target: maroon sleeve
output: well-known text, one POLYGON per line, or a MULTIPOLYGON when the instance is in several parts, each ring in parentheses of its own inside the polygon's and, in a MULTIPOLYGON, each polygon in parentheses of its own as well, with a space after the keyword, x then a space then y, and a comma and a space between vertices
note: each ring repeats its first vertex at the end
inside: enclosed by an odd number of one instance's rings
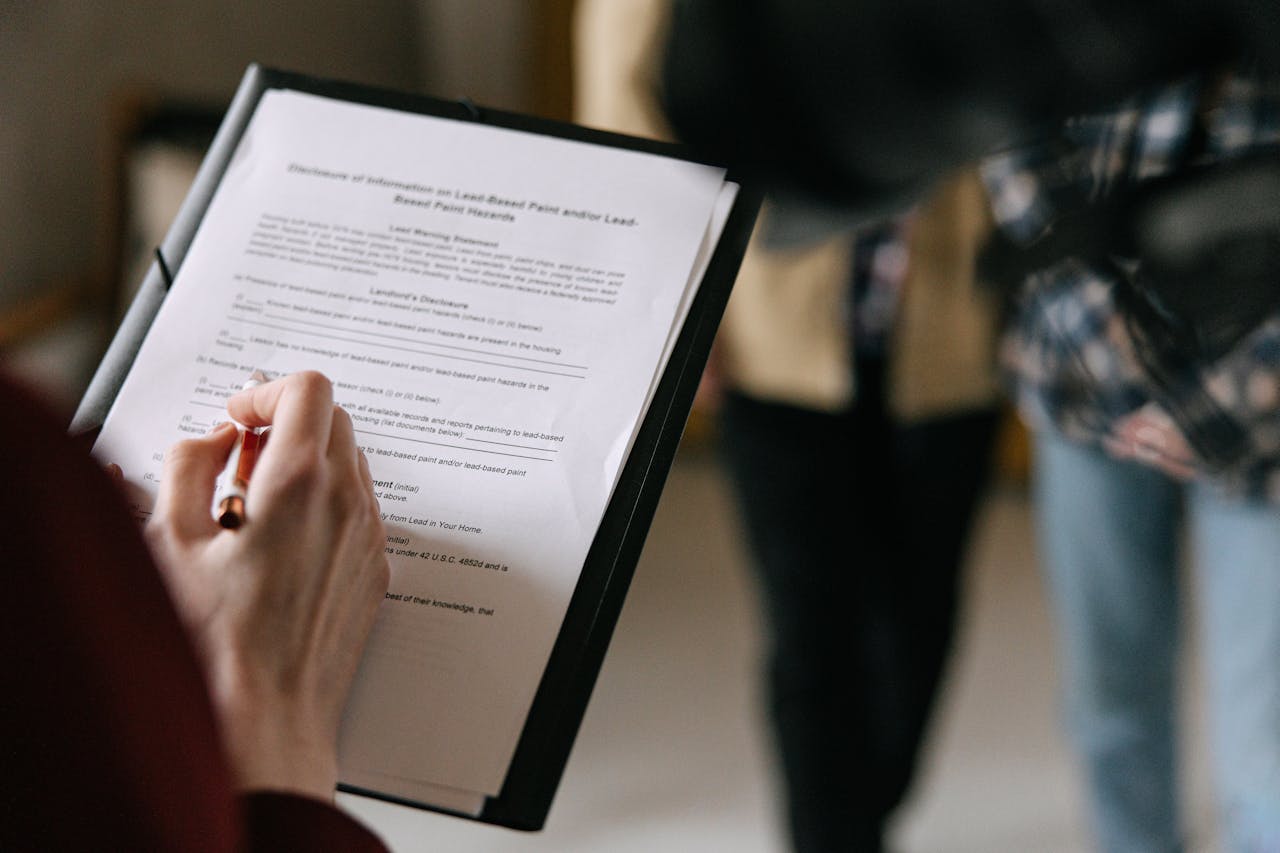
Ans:
POLYGON ((336 808, 314 799, 277 792, 253 792, 241 798, 250 841, 249 850, 253 853, 310 853, 326 850, 343 851, 347 853, 386 853, 386 848, 378 838, 362 825, 336 808))
MULTIPOLYGON (((290 807, 264 823, 253 805, 246 824, 218 738, 215 719, 194 652, 136 527, 114 484, 30 395, 0 379, 0 694, 0 850, 64 850, 233 851, 241 849, 246 827, 268 826, 278 839, 289 823, 297 837, 315 839, 314 826, 347 822, 337 810, 316 801, 309 809, 290 807)), ((336 845, 309 843, 308 850, 357 850, 335 835, 336 845)))

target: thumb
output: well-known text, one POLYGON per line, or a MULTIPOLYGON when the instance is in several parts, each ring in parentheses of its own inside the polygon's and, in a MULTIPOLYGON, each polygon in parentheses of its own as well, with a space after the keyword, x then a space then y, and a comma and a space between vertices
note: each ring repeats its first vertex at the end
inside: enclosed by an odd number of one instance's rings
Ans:
POLYGON ((155 515, 167 519, 174 533, 182 538, 212 535, 220 529, 212 517, 210 509, 217 477, 225 465, 237 433, 235 425, 229 421, 220 424, 204 437, 181 441, 166 451, 161 481, 155 508, 155 515))

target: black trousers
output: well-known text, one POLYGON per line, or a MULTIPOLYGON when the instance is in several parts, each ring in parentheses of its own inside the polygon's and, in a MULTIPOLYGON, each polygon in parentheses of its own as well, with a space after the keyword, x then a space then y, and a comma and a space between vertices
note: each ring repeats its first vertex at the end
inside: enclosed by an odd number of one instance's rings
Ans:
POLYGON ((880 851, 885 821, 907 792, 954 634, 961 564, 974 509, 987 477, 991 445, 998 419, 995 408, 909 425, 894 424, 885 412, 881 364, 862 365, 857 404, 849 411, 831 415, 731 395, 722 413, 722 444, 760 579, 770 638, 767 685, 771 716, 785 779, 791 836, 796 851, 880 851))

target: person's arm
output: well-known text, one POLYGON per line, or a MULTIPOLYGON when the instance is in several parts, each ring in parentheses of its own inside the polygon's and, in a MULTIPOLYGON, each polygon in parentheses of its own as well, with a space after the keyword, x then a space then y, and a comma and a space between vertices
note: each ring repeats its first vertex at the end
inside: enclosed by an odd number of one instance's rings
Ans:
POLYGON ((6 778, 0 789, 0 850, 170 850, 242 853, 247 850, 386 853, 377 837, 332 805, 333 728, 373 608, 381 597, 381 540, 363 499, 343 510, 345 497, 321 508, 331 485, 362 481, 358 456, 346 453, 324 382, 301 376, 263 393, 261 416, 284 427, 289 411, 329 415, 291 422, 302 433, 297 458, 279 441, 277 473, 263 469, 251 508, 265 522, 306 480, 316 484, 316 494, 299 498, 274 544, 202 535, 210 506, 198 469, 207 449, 225 455, 226 435, 179 451, 171 464, 166 508, 152 535, 196 559, 168 566, 168 581, 186 596, 183 616, 194 617, 192 593, 207 593, 209 622, 195 629, 202 649, 194 650, 118 489, 33 396, 0 380, 0 466, 7 478, 0 496, 0 559, 6 590, 0 600, 0 759, 6 778), (240 662, 251 674, 212 708, 201 666, 240 662), (323 604, 308 590, 313 608, 292 623, 302 605, 271 599, 305 577, 324 582, 323 604), (328 618, 333 634, 321 643, 290 642, 316 636, 316 617, 328 618), (294 548, 267 571, 266 560, 287 539, 294 548), (327 429, 333 454, 309 451, 327 429), (230 555, 252 552, 246 561, 217 563, 218 548, 230 555), (238 733, 225 752, 219 738, 231 722, 238 733), (286 718, 300 721, 299 738, 282 731, 286 718), (278 630, 277 648, 262 650, 271 629, 278 630), (348 540, 318 557, 336 535, 348 540), (297 769, 282 766, 287 756, 300 756, 297 769))

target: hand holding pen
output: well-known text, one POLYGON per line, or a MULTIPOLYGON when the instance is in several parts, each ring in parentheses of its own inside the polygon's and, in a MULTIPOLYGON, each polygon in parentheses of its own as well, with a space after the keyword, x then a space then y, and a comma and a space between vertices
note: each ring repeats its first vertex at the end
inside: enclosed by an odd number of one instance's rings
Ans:
POLYGON ((385 536, 367 462, 356 443, 350 416, 333 402, 331 383, 319 373, 304 372, 256 385, 232 396, 226 405, 231 419, 205 437, 180 442, 167 452, 155 510, 143 529, 179 612, 196 640, 236 779, 242 788, 275 788, 331 799, 336 777, 337 726, 367 637, 389 581, 385 536), (260 448, 249 489, 243 493, 245 521, 237 530, 224 529, 211 515, 215 484, 242 435, 236 423, 248 430, 270 427, 272 439, 260 448))

